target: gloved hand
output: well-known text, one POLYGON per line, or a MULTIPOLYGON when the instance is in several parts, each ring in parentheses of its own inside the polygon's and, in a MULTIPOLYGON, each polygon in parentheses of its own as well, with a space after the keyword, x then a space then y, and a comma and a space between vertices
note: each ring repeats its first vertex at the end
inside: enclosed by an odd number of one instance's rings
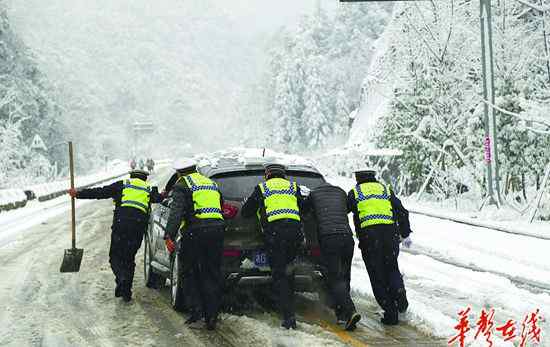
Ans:
POLYGON ((176 249, 176 246, 172 239, 168 238, 165 239, 165 244, 168 251, 171 255, 176 249))
POLYGON ((160 194, 160 195, 163 200, 167 198, 168 196, 168 192, 165 190, 163 190, 160 194))
POLYGON ((75 188, 71 188, 68 190, 68 194, 73 198, 76 198, 77 196, 77 190, 75 188))
POLYGON ((302 196, 304 197, 308 197, 310 195, 311 191, 308 187, 304 185, 300 185, 300 191, 302 196))
POLYGON ((410 236, 406 238, 403 239, 400 235, 400 239, 402 244, 405 248, 410 248, 412 244, 412 240, 411 240, 410 236))

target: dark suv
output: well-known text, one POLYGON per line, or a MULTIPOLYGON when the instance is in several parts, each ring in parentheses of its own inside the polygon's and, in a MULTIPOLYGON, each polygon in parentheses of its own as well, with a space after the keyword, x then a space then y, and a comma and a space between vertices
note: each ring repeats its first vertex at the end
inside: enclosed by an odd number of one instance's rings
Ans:
MULTIPOLYGON (((225 280, 224 295, 235 292, 235 289, 270 285, 272 278, 265 251, 261 229, 258 221, 254 218, 244 219, 240 214, 240 209, 244 200, 251 194, 255 186, 263 180, 264 171, 262 162, 257 160, 251 164, 235 158, 222 158, 214 163, 197 167, 200 173, 216 181, 223 195, 225 204, 231 205, 239 210, 234 218, 226 220, 227 227, 225 233, 222 269, 225 280)), ((183 309, 182 287, 184 279, 179 268, 178 254, 171 255, 167 252, 163 238, 170 208, 170 197, 161 205, 157 205, 152 212, 150 224, 144 240, 144 258, 146 286, 157 288, 169 277, 171 284, 171 304, 177 310, 183 309)), ((319 249, 315 222, 310 215, 303 217, 305 243, 300 251, 295 263, 296 274, 295 281, 297 291, 310 292, 319 290, 322 277, 319 262, 319 249)), ((295 182, 312 190, 324 182, 323 176, 311 165, 288 165, 287 177, 295 182)))

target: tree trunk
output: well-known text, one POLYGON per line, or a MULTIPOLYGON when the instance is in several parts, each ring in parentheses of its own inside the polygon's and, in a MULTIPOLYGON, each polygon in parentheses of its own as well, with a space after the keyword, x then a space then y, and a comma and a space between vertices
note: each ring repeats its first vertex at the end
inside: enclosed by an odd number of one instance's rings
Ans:
POLYGON ((521 177, 522 191, 524 199, 526 200, 524 201, 527 201, 526 190, 525 178, 525 174, 523 173, 522 172, 521 177))
POLYGON ((511 182, 510 175, 509 173, 506 174, 505 183, 505 196, 507 196, 509 192, 511 182))

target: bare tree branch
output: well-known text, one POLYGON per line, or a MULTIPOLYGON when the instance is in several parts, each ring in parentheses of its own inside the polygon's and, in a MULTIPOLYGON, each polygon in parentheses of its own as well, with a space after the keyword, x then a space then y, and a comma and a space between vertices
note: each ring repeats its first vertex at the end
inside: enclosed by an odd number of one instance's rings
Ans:
POLYGON ((540 6, 536 4, 534 4, 526 0, 515 0, 517 1, 524 5, 529 7, 540 12, 545 12, 550 11, 550 6, 540 6))

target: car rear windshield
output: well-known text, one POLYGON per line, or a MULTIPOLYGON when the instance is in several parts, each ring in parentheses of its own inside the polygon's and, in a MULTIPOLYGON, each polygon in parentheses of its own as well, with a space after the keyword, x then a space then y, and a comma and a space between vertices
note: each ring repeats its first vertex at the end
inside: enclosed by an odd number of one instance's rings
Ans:
MULTIPOLYGON (((263 171, 249 171, 245 172, 240 172, 218 175, 211 177, 218 183, 224 199, 235 200, 241 200, 251 195, 254 189, 264 178, 263 171)), ((290 172, 286 175, 288 180, 295 181, 300 185, 304 185, 309 188, 313 189, 325 182, 322 176, 318 174, 306 172, 290 172)))

